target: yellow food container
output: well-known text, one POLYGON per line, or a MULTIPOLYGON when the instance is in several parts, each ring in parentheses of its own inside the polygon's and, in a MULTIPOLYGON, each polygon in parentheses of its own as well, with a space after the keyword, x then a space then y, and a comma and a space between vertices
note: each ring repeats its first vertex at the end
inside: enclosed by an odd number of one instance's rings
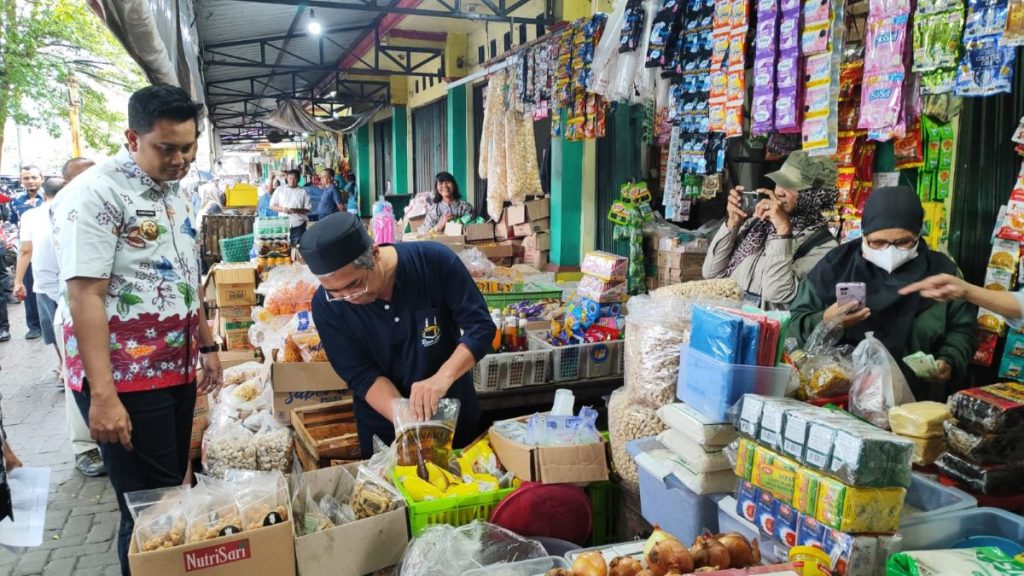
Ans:
POLYGON ((258 206, 258 193, 256 185, 244 183, 238 183, 227 189, 226 190, 226 207, 233 207, 258 206))
POLYGON ((794 568, 800 576, 831 576, 832 573, 830 567, 831 560, 828 554, 820 549, 809 546, 795 546, 790 551, 788 557, 794 568))

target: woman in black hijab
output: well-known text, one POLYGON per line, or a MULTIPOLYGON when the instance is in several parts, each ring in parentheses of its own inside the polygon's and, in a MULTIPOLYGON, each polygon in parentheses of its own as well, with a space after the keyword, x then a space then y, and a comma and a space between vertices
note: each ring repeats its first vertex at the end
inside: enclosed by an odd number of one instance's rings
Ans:
POLYGON ((935 302, 916 294, 900 295, 900 289, 936 274, 958 275, 957 265, 946 255, 932 250, 920 238, 924 215, 920 200, 912 189, 905 187, 888 187, 875 190, 865 204, 862 221, 863 238, 852 241, 833 250, 814 268, 803 282, 791 309, 796 336, 803 343, 822 319, 841 319, 846 332, 842 342, 855 345, 870 331, 883 343, 899 365, 917 400, 944 400, 948 395, 962 387, 968 364, 976 348, 977 307, 963 301, 935 302), (863 281, 866 289, 866 302, 861 308, 854 304, 841 307, 836 304, 836 284, 863 281), (934 356, 941 369, 926 379, 919 378, 903 361, 905 357, 919 351, 934 356))

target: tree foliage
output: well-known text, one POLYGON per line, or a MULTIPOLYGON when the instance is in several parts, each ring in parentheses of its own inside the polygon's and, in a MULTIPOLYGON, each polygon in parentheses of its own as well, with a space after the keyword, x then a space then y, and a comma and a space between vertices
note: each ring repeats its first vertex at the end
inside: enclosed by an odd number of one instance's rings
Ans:
POLYGON ((124 114, 107 106, 107 96, 112 89, 131 91, 144 85, 142 73, 98 17, 91 13, 84 0, 0 0, 0 130, 0 150, 2 150, 4 125, 9 117, 19 124, 44 129, 57 138, 66 129, 69 104, 68 79, 73 75, 79 81, 81 105, 81 135, 86 145, 100 151, 114 152, 118 145, 114 135, 124 125, 124 114))

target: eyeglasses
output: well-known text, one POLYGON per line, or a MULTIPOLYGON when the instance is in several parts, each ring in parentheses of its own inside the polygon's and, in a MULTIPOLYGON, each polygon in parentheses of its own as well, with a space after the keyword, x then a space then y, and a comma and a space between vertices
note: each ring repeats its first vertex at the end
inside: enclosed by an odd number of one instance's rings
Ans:
POLYGON ((327 302, 339 302, 344 301, 348 302, 360 298, 368 292, 368 279, 370 271, 368 268, 364 277, 361 281, 357 281, 345 288, 338 290, 326 290, 328 295, 327 302), (361 284, 363 289, 358 289, 361 284))
POLYGON ((909 250, 918 245, 918 239, 914 237, 906 237, 892 241, 876 239, 865 238, 867 245, 874 250, 884 250, 891 246, 892 246, 900 250, 909 250))

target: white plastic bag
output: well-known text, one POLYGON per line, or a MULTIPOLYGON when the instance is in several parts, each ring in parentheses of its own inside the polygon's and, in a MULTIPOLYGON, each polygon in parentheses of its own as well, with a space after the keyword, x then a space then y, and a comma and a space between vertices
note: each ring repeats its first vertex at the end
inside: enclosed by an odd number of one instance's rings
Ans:
POLYGON ((853 414, 866 419, 875 425, 886 430, 890 428, 888 414, 891 408, 916 401, 899 367, 882 342, 875 338, 873 332, 869 332, 853 352, 854 376, 850 396, 850 409, 853 414))

